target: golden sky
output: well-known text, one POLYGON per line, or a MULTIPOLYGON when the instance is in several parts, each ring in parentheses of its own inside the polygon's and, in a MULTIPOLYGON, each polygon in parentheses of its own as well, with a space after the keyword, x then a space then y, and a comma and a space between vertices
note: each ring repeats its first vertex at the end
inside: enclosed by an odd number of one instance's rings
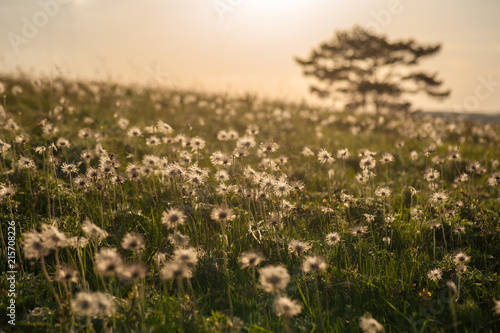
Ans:
POLYGON ((422 61, 422 68, 438 72, 448 88, 452 89, 452 96, 441 103, 421 96, 416 98, 415 105, 426 110, 450 110, 470 112, 500 112, 500 1, 496 0, 369 0, 122 0, 0 0, 0 71, 12 72, 19 68, 26 72, 55 76, 59 71, 70 78, 111 79, 116 81, 235 93, 251 92, 261 96, 313 101, 308 92, 308 80, 303 77, 301 69, 293 60, 294 56, 306 57, 314 46, 332 36, 335 30, 349 28, 356 24, 374 29, 393 38, 413 37, 423 43, 442 43, 443 49, 437 56, 422 61))

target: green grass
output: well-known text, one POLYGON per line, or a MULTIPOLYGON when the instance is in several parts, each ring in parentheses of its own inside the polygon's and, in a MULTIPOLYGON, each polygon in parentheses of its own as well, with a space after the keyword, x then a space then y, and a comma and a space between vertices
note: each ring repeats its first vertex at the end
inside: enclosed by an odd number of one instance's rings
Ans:
MULTIPOLYGON (((308 106, 190 92, 125 87, 109 83, 71 82, 60 79, 47 79, 32 83, 25 77, 0 77, 3 87, 5 116, 0 115, 0 140, 12 146, 1 154, 0 183, 16 190, 14 195, 6 198, 1 190, 0 210, 3 236, 7 242, 7 220, 16 221, 17 265, 16 327, 7 324, 7 317, 0 317, 1 328, 7 331, 38 332, 52 331, 181 332, 317 332, 360 332, 360 318, 368 313, 390 332, 497 332, 500 320, 494 309, 496 299, 500 299, 499 186, 487 181, 499 171, 500 125, 398 114, 380 115, 351 115, 308 106), (186 224, 177 228, 198 251, 198 261, 192 269, 192 278, 181 281, 163 281, 155 257, 161 251, 170 262, 175 249, 167 237, 175 231, 162 225, 162 213, 174 207, 186 215, 186 224), (107 231, 108 236, 99 242, 92 240, 81 250, 70 247, 51 249, 44 258, 49 278, 45 276, 41 259, 26 257, 23 240, 28 232, 41 232, 44 224, 55 226, 68 237, 86 236, 81 225, 87 220, 107 231), (146 277, 127 282, 123 273, 109 277, 100 276, 95 265, 95 253, 107 247, 117 249, 125 263, 143 263, 147 269, 146 277), (91 181, 88 188, 80 189, 70 181, 101 164, 97 155, 85 162, 80 154, 99 145, 120 164, 114 172, 125 179, 116 185, 111 174, 91 181), (255 142, 247 157, 230 159, 228 167, 212 165, 210 157, 217 149, 232 156, 236 140, 218 141, 219 130, 235 130, 241 138, 250 124, 258 126, 255 142), (97 315, 87 318, 71 309, 77 295, 86 290, 111 294, 116 308, 111 316, 97 315), (155 172, 136 181, 128 179, 127 167, 131 162, 140 165, 147 154, 168 158, 169 163, 178 162, 187 174, 177 178, 165 176, 163 167, 154 167, 155 172), (159 138, 202 137, 207 145, 197 153, 177 141, 147 146, 148 126, 156 125, 159 119, 173 127, 173 133, 154 133, 159 138), (272 295, 259 287, 259 267, 283 264, 291 278, 286 288, 272 295), (248 165, 261 175, 290 184, 299 180, 306 186, 281 198, 275 189, 266 189, 244 174, 248 165), (273 306, 278 295, 286 295, 301 304, 301 313, 291 318, 278 317, 273 306), (361 173, 359 152, 364 148, 376 153, 374 175, 363 185, 354 178, 361 173), (248 250, 261 252, 266 259, 256 270, 255 282, 250 269, 241 269, 237 258, 248 250), (318 255, 327 262, 327 269, 315 275, 302 273, 301 264, 307 255, 318 255), (144 237, 145 245, 141 253, 123 249, 121 240, 132 231, 144 237), (215 171, 223 169, 229 173, 227 184, 240 191, 219 195, 215 171), (56 282, 57 271, 63 264, 79 272, 77 283, 56 282), (189 167, 196 164, 209 172, 202 186, 189 184, 189 167), (214 208, 226 205, 234 211, 234 220, 227 222, 214 221, 210 216, 214 208), (289 253, 288 245, 293 238, 310 243, 311 249, 299 258, 289 253), (337 160, 330 165, 319 164, 316 153, 323 147, 337 160), (122 117, 129 121, 128 129, 137 125, 144 135, 133 138, 117 122, 122 117), (281 147, 274 153, 259 153, 260 143, 271 139, 281 147), (441 173, 432 190, 424 178, 429 167, 441 173), (430 197, 442 189, 450 199, 442 205, 432 204, 430 197), (282 215, 280 229, 267 226, 270 212, 282 215), (471 258, 460 272, 454 258, 461 251, 471 258), (78 172, 70 177, 61 170, 63 162, 78 165, 78 172), (325 236, 336 231, 342 240, 335 246, 327 245, 325 236), (22 156, 34 161, 34 169, 22 169, 17 163, 22 156), (392 193, 386 200, 375 196, 375 189, 386 186, 392 193), (68 148, 50 149, 50 145, 65 137, 72 145, 68 148), (437 267, 442 270, 442 279, 432 282, 426 274, 437 267), (450 147, 459 146, 460 161, 448 161, 450 147), (348 148, 351 155, 346 161, 335 157, 338 149, 348 148), (395 161, 384 166, 379 159, 386 153, 393 154, 395 161), (366 233, 354 236, 351 232, 354 226, 367 226, 366 233), (93 135, 87 139, 78 136, 81 128, 89 128, 93 135), (432 144, 437 144, 436 152, 426 157, 423 151, 432 144), (480 162, 480 173, 468 170, 472 161, 480 162), (307 157, 300 153, 307 145, 316 155, 307 157), (433 219, 444 226, 432 231, 429 224, 433 219), (470 179, 458 184, 455 179, 466 172, 470 179), (183 162, 183 152, 190 152, 191 162, 183 162), (457 286, 457 293, 450 293, 449 280, 457 286), (344 203, 344 193, 353 196, 348 206, 344 203), (29 142, 20 143, 20 134, 29 136, 29 142), (49 123, 58 128, 55 132, 42 126, 49 123), (287 164, 278 164, 280 155, 288 158, 287 164), (442 165, 434 163, 437 156, 446 159, 442 165), (23 87, 21 93, 13 94, 13 86, 23 87), (34 151, 40 146, 47 148, 43 155, 34 151), (271 170, 268 157, 280 167, 271 170), (256 193, 267 193, 266 199, 256 199, 256 193), (283 198, 295 206, 287 211, 283 198), (375 216, 372 223, 367 222, 366 213, 375 216), (419 217, 411 216, 414 209, 421 209, 419 217), (415 161, 410 156, 412 150, 419 154, 415 161), (410 186, 420 192, 412 197, 410 186), (7 128, 14 120, 17 129, 7 128), (395 217, 389 225, 384 218, 395 217)), ((2 247, 0 309, 7 310, 7 259, 2 247)))

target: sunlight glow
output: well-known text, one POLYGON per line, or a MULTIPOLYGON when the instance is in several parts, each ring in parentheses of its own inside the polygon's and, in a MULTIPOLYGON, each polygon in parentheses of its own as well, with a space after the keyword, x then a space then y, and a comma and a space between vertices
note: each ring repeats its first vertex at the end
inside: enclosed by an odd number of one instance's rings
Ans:
MULTIPOLYGON (((276 12, 278 10, 285 10, 298 8, 307 4, 311 4, 311 1, 305 0, 253 0, 249 1, 249 5, 259 10, 272 12, 276 12)), ((242 3, 245 1, 236 1, 242 3)))
POLYGON ((75 6, 77 7, 81 7, 85 5, 88 1, 86 0, 74 0, 72 1, 75 6))

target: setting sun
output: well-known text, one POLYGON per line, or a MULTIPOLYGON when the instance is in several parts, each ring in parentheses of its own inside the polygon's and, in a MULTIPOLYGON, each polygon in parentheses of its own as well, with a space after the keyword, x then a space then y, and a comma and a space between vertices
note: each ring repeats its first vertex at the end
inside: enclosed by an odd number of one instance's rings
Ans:
POLYGON ((40 0, 58 8, 57 13, 45 12, 46 5, 28 2, 10 0, 2 4, 2 21, 6 38, 0 39, 2 68, 9 71, 26 67, 38 74, 46 74, 61 70, 73 77, 84 78, 98 77, 143 84, 151 81, 145 79, 149 68, 158 67, 160 72, 169 72, 168 79, 160 82, 171 86, 237 93, 251 92, 263 97, 274 97, 317 102, 317 98, 308 91, 309 82, 293 59, 306 56, 313 46, 331 38, 336 30, 348 28, 356 24, 386 35, 392 39, 414 37, 423 43, 443 43, 440 56, 426 61, 429 70, 439 71, 445 81, 452 83, 452 93, 447 100, 440 102, 417 95, 412 98, 420 107, 430 110, 462 110, 470 112, 496 112, 500 103, 500 94, 496 93, 478 102, 470 100, 475 88, 491 74, 495 83, 500 75, 500 53, 498 21, 494 15, 497 2, 491 2, 492 8, 470 4, 457 5, 450 0, 443 2, 387 1, 273 0, 190 0, 176 1, 172 0, 118 1, 76 0, 72 1, 40 0))

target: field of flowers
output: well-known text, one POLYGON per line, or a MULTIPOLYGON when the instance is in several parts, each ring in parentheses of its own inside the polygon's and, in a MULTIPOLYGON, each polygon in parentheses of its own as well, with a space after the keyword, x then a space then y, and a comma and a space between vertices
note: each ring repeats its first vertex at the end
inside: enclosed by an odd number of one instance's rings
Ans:
POLYGON ((60 79, 31 80, 3 75, 0 79, 0 150, 1 278, 0 331, 39 332, 413 332, 496 332, 500 330, 500 201, 500 124, 404 114, 360 115, 271 101, 148 88, 126 87, 108 83, 71 82, 60 79), (15 297, 8 296, 9 271, 16 271, 15 297), (15 299, 15 327, 9 322, 7 305, 15 299), (15 221, 15 241, 7 237, 10 221, 15 221), (9 267, 10 254, 15 252, 15 268, 9 267))

